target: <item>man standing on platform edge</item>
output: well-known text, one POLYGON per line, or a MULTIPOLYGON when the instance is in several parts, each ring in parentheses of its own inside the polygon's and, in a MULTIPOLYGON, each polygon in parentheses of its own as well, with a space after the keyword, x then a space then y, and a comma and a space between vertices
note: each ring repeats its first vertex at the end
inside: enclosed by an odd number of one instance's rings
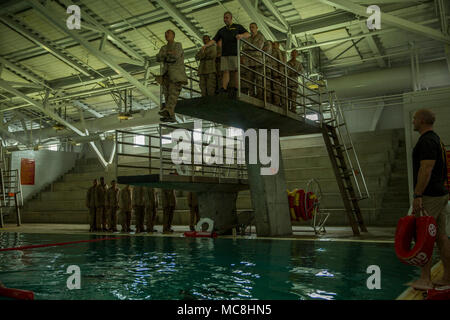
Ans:
POLYGON ((235 88, 232 89, 231 96, 235 96, 238 88, 238 56, 237 58, 238 50, 238 40, 243 39, 247 39, 250 37, 250 33, 241 25, 232 23, 233 18, 231 12, 226 12, 224 15, 224 21, 226 25, 218 31, 214 38, 202 47, 205 49, 213 45, 222 39, 221 71, 223 71, 222 82, 222 87, 218 94, 227 92, 227 91, 231 76, 230 73, 232 73, 234 77, 234 82, 235 88))
POLYGON ((161 71, 163 92, 165 99, 165 104, 162 105, 159 114, 162 116, 161 121, 166 122, 176 122, 175 118, 174 118, 177 101, 182 89, 182 85, 188 83, 184 63, 184 54, 181 43, 174 41, 175 37, 175 33, 172 29, 165 32, 165 37, 167 41, 167 45, 164 45, 156 56, 156 61, 164 63, 161 71))
POLYGON ((416 112, 413 119, 414 131, 420 132, 420 137, 416 145, 413 150, 413 175, 414 189, 413 214, 418 216, 424 213, 435 218, 437 226, 437 236, 436 240, 439 250, 444 269, 444 273, 442 278, 434 283, 431 280, 431 276, 432 258, 421 270, 421 277, 411 285, 414 289, 423 290, 432 289, 434 285, 441 286, 450 285, 450 242, 446 233, 446 208, 448 201, 448 191, 445 186, 445 181, 447 181, 447 173, 445 149, 439 137, 433 130, 433 125, 435 121, 435 115, 430 110, 422 109, 416 112))

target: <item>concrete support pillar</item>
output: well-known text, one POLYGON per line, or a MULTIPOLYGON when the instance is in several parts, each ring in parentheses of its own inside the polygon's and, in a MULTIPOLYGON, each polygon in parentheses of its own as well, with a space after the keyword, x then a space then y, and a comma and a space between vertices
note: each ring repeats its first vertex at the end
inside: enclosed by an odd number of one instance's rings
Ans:
MULTIPOLYGON (((287 186, 284 173, 284 167, 281 154, 281 147, 278 152, 280 156, 278 173, 274 175, 261 175, 261 164, 248 164, 248 156, 246 157, 250 190, 253 208, 255 212, 256 230, 258 236, 284 236, 292 234, 292 226, 290 218, 287 191, 287 186)), ((248 147, 246 143, 246 156, 248 153, 248 147)))
POLYGON ((231 234, 232 228, 236 226, 237 222, 236 203, 238 192, 198 192, 199 212, 200 218, 211 218, 214 222, 214 230, 219 234, 231 234))

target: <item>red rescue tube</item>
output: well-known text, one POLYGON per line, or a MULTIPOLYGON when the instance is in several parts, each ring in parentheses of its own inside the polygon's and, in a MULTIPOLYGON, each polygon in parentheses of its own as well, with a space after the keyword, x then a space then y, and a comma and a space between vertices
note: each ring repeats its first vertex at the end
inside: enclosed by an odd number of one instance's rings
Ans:
POLYGON ((426 300, 450 300, 450 286, 446 286, 438 288, 428 290, 426 300))
POLYGON ((34 294, 32 291, 17 289, 0 287, 0 296, 14 299, 23 300, 34 300, 34 294))
POLYGON ((207 232, 190 231, 186 232, 184 234, 185 237, 205 238, 216 238, 218 233, 212 232, 213 233, 207 232))
POLYGON ((395 250, 397 256, 403 263, 420 267, 425 265, 431 259, 437 232, 435 219, 430 216, 414 217, 416 216, 405 216, 400 219, 398 223, 395 238, 395 250), (415 241, 415 245, 411 250, 411 243, 414 237, 415 241))

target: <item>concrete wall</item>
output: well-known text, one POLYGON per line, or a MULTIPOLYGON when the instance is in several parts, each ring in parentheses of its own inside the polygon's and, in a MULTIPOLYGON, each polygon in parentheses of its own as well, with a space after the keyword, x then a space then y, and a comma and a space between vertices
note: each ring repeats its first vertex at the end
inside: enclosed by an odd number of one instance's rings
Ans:
POLYGON ((23 151, 13 152, 11 155, 11 169, 13 170, 18 169, 20 176, 21 158, 34 159, 35 161, 35 185, 22 185, 23 198, 24 202, 38 192, 47 185, 54 181, 74 167, 76 160, 79 155, 78 153, 64 152, 60 152, 45 150, 41 150, 37 151, 23 151))

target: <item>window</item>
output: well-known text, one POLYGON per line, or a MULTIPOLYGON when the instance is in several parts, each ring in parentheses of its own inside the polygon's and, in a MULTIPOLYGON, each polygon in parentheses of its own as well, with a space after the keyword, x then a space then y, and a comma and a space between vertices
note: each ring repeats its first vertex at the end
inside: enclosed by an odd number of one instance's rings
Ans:
POLYGON ((57 149, 58 149, 56 144, 52 144, 54 145, 49 145, 49 146, 48 150, 53 151, 57 151, 57 149))
POLYGON ((135 135, 134 138, 134 144, 143 145, 145 145, 145 136, 139 135, 135 135))

